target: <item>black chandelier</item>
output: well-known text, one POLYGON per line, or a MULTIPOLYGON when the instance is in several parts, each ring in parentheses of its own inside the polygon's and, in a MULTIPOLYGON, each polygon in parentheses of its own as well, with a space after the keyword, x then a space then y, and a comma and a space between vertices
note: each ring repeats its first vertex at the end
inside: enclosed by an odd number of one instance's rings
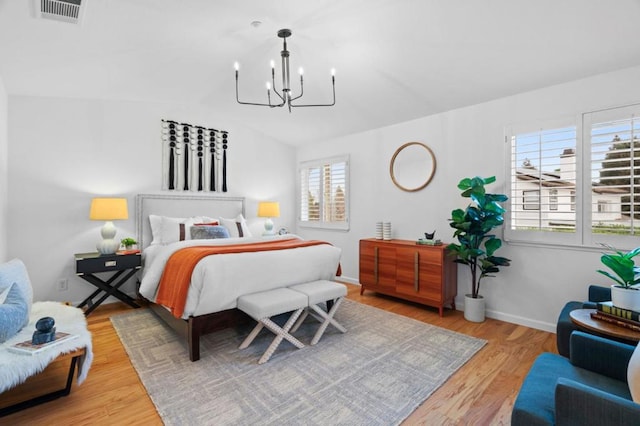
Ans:
POLYGON ((291 108, 298 107, 310 107, 331 106, 335 105, 335 69, 331 69, 331 79, 332 83, 333 99, 332 103, 326 104, 302 104, 296 105, 292 102, 302 97, 304 93, 303 80, 303 69, 299 68, 300 80, 300 94, 293 98, 290 85, 289 54, 287 46, 286 38, 291 36, 292 32, 290 29, 282 29, 278 31, 277 36, 283 39, 283 50, 281 51, 282 71, 282 91, 277 91, 275 84, 275 63, 271 60, 271 73, 272 81, 266 83, 268 103, 263 103, 243 102, 239 100, 238 87, 239 65, 236 61, 235 66, 236 92, 236 99, 239 104, 247 105, 266 106, 273 108, 287 106, 291 113, 291 108), (281 101, 278 103, 272 103, 271 98, 271 89, 281 101))

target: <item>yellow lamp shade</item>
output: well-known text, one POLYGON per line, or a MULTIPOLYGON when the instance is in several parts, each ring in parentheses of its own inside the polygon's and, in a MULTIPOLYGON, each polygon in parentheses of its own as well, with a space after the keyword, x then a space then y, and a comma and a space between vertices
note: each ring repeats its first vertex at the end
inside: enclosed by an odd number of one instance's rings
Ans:
POLYGON ((258 211, 257 216, 260 217, 272 218, 280 216, 279 206, 278 202, 267 201, 265 202, 259 202, 258 207, 258 211))
POLYGON ((94 198, 91 203, 89 219, 94 220, 103 220, 107 221, 116 220, 124 220, 128 219, 128 215, 127 198, 94 198))

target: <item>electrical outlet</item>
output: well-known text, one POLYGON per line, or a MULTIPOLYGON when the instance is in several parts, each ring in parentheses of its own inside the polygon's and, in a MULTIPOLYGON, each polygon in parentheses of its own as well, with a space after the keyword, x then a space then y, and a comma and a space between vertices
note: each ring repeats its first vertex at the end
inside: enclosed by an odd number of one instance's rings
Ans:
POLYGON ((68 289, 68 281, 66 278, 62 278, 57 281, 57 290, 60 291, 67 291, 68 289))

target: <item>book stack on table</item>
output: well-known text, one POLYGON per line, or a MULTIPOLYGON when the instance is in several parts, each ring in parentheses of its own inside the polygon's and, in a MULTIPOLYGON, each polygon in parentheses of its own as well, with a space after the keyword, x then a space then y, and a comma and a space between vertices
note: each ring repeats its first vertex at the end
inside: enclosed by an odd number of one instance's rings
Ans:
POLYGON ((595 312, 591 313, 591 317, 594 319, 601 320, 610 323, 636 331, 640 332, 640 312, 634 311, 635 310, 623 309, 615 306, 609 301, 605 302, 601 302, 597 303, 597 308, 595 312))
POLYGON ((61 332, 55 332, 55 340, 48 342, 40 344, 34 344, 31 339, 21 342, 17 343, 13 345, 8 348, 12 352, 25 354, 30 355, 34 355, 57 345, 65 341, 73 339, 79 336, 78 335, 61 332))

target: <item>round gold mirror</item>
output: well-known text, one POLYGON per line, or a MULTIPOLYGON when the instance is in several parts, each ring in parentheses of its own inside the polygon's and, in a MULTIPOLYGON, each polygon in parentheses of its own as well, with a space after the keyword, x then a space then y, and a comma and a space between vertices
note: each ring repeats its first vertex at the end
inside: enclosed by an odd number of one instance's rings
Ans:
POLYGON ((436 159, 431 149, 423 143, 417 142, 408 142, 397 149, 392 158, 390 164, 390 173, 392 181, 399 189, 410 192, 414 192, 422 189, 428 185, 434 176, 436 168, 436 159))

